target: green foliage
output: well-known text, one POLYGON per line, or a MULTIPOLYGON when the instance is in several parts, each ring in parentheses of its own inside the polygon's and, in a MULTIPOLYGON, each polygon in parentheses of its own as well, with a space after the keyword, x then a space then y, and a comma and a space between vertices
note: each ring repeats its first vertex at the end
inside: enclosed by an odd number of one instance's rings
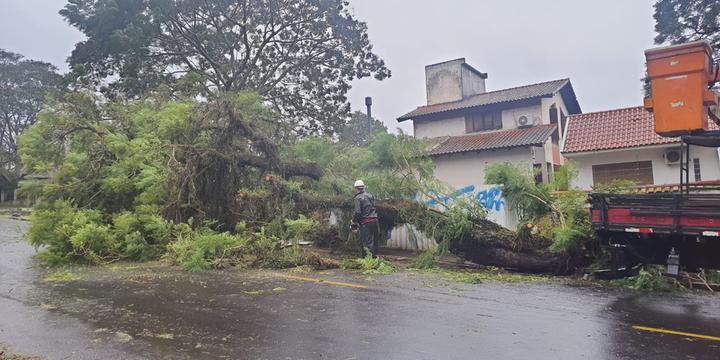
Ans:
POLYGON ((281 114, 284 120, 304 133, 334 133, 349 112, 346 95, 352 80, 371 76, 381 80, 391 75, 383 61, 372 50, 365 24, 354 17, 349 4, 342 0, 330 0, 319 2, 312 0, 229 1, 225 0, 113 1, 70 0, 60 13, 68 22, 86 35, 87 39, 77 43, 69 61, 73 69, 70 76, 83 86, 94 86, 111 97, 118 95, 135 97, 161 87, 170 92, 212 98, 221 92, 256 91, 281 114))
POLYGON ((700 40, 709 41, 714 51, 714 58, 720 58, 720 3, 714 0, 658 0, 654 6, 655 10, 654 14, 656 35, 655 44, 677 44, 700 40))
POLYGON ((397 268, 393 265, 380 257, 374 257, 370 254, 367 254, 365 258, 351 259, 346 259, 341 266, 344 269, 360 270, 364 274, 390 274, 396 272, 397 268))
POLYGON ((301 214, 300 214, 297 219, 285 219, 284 224, 287 230, 287 237, 295 244, 300 241, 304 240, 310 233, 314 229, 318 227, 318 222, 312 219, 308 219, 308 218, 301 214))
POLYGON ((37 115, 40 111, 45 97, 61 89, 61 77, 54 66, 48 63, 26 59, 21 55, 0 49, 0 104, 0 157, 0 192, 12 193, 22 174, 22 168, 18 154, 18 136, 27 128, 37 121, 37 115))
POLYGON ((639 271, 638 275, 621 279, 613 280, 610 282, 616 285, 626 287, 634 290, 652 292, 668 292, 680 289, 682 288, 675 279, 667 277, 663 275, 664 269, 662 266, 656 265, 645 265, 639 271))
POLYGON ((356 111, 350 114, 350 119, 340 128, 338 138, 340 142, 353 146, 360 147, 367 146, 378 133, 387 133, 387 129, 382 122, 374 118, 369 122, 366 114, 358 111, 356 111))
POLYGON ((486 183, 501 184, 503 188, 503 193, 510 208, 517 213, 522 227, 527 223, 535 224, 542 235, 552 237, 554 241, 550 249, 556 251, 574 251, 582 240, 594 237, 587 207, 587 195, 582 191, 569 188, 572 182, 577 175, 576 167, 572 162, 568 162, 557 171, 552 182, 548 184, 536 184, 532 175, 527 167, 505 163, 492 164, 486 168, 486 183))
POLYGON ((186 236, 168 246, 168 257, 178 264, 190 271, 199 271, 208 270, 214 267, 225 258, 231 255, 231 251, 240 249, 248 244, 248 238, 242 235, 235 235, 228 232, 218 233, 206 228, 191 232, 188 237, 186 236))
POLYGON ((318 184, 312 184, 310 190, 323 195, 340 195, 348 197, 352 196, 352 183, 357 179, 363 179, 368 190, 377 198, 412 198, 419 194, 425 193, 432 189, 439 189, 439 183, 434 177, 434 166, 431 159, 427 155, 425 142, 403 134, 395 135, 378 131, 365 147, 356 147, 343 142, 334 142, 326 138, 310 138, 299 141, 288 151, 289 155, 305 161, 317 161, 325 170, 325 176, 318 184))
POLYGON ((551 196, 552 187, 547 184, 536 184, 530 167, 523 164, 514 164, 508 162, 489 165, 485 170, 485 182, 489 184, 499 184, 503 186, 502 191, 508 205, 517 215, 521 223, 531 222, 548 214, 553 210, 549 205, 552 201, 551 196))
POLYGON ((436 262, 436 252, 432 250, 427 250, 420 254, 413 262, 409 268, 416 269, 423 269, 421 270, 433 269, 437 267, 436 262))
POLYGON ((489 267, 481 270, 459 270, 437 269, 430 269, 429 271, 440 275, 447 280, 453 282, 471 284, 478 284, 484 281, 493 281, 511 283, 534 282, 544 282, 548 280, 547 277, 518 273, 508 272, 500 268, 493 267, 489 267))
POLYGON ((632 180, 616 180, 606 184, 596 184, 592 187, 594 192, 603 193, 618 194, 631 193, 636 192, 638 187, 638 183, 632 180))
POLYGON ((46 282, 70 282, 80 280, 79 276, 68 270, 59 270, 46 277, 44 280, 46 282))
POLYGON ((120 213, 109 219, 97 210, 80 209, 67 201, 60 200, 42 204, 37 206, 31 216, 31 225, 26 236, 29 242, 36 247, 45 246, 45 250, 38 255, 40 262, 47 266, 55 266, 64 264, 70 261, 84 261, 92 263, 101 263, 123 259, 143 261, 156 257, 172 236, 172 224, 154 212, 152 208, 141 208, 135 213, 126 212, 120 213))

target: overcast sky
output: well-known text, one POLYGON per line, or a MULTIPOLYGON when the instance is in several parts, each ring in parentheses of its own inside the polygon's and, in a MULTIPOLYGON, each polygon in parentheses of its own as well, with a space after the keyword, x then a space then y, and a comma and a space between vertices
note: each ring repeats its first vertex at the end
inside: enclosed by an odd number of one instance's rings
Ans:
MULTIPOLYGON (((374 100, 373 113, 392 129, 398 128, 397 117, 425 103, 424 65, 462 57, 477 69, 489 74, 486 84, 489 91, 562 78, 570 78, 583 112, 642 105, 643 50, 653 45, 653 0, 457 0, 349 0, 357 18, 367 23, 375 52, 384 58, 394 75, 383 81, 369 79, 356 82, 349 96, 354 109, 364 109, 364 96, 372 96, 374 100)), ((45 60, 65 70, 65 60, 76 42, 83 36, 64 22, 57 13, 66 0, 0 0, 0 48, 21 53, 30 58, 45 60)), ((399 126, 408 132, 412 128, 408 121, 399 126)))

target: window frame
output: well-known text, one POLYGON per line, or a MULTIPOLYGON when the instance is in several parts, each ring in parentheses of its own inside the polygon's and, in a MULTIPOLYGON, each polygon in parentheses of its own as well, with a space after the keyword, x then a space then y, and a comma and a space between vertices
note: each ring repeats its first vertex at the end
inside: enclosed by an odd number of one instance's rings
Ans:
POLYGON ((492 131, 503 129, 502 122, 502 113, 499 109, 495 111, 489 111, 474 113, 466 115, 466 133, 472 133, 492 131))
POLYGON ((604 184, 606 185, 621 180, 631 180, 636 182, 640 185, 650 185, 654 184, 654 178, 652 160, 642 160, 644 161, 620 162, 616 163, 598 164, 592 165, 591 169, 594 185, 604 184), (621 174, 616 177, 613 174, 621 174))

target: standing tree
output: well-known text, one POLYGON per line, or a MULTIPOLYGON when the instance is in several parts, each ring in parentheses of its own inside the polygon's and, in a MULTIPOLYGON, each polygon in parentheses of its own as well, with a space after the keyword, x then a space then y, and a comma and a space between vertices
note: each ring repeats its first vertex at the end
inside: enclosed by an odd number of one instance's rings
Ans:
POLYGON ((356 111, 351 114, 349 119, 339 130, 339 141, 359 147, 367 146, 372 139, 373 135, 379 132, 386 133, 387 129, 381 121, 374 118, 373 117, 371 123, 368 119, 367 114, 359 111, 356 111))
POLYGON ((655 10, 654 17, 656 22, 655 29, 658 34, 654 39, 657 44, 669 43, 675 44, 699 40, 705 40, 709 41, 714 50, 716 59, 720 58, 720 3, 716 0, 658 0, 654 6, 655 10))
POLYGON ((49 91, 57 90, 59 86, 61 77, 56 72, 56 68, 48 63, 24 59, 22 55, 17 54, 0 49, 0 192, 11 195, 21 177, 21 166, 17 148, 17 140, 20 134, 29 126, 36 122, 38 113, 45 97, 49 91))
POLYGON ((301 133, 333 133, 350 111, 345 96, 353 79, 371 76, 381 80, 391 75, 382 60, 374 54, 368 37, 366 24, 353 18, 346 0, 68 0, 68 4, 60 12, 68 22, 82 31, 88 39, 78 43, 70 58, 74 74, 86 81, 91 81, 109 95, 137 96, 160 85, 168 85, 174 90, 193 90, 205 97, 214 97, 218 92, 255 91, 279 112, 283 119, 301 133))

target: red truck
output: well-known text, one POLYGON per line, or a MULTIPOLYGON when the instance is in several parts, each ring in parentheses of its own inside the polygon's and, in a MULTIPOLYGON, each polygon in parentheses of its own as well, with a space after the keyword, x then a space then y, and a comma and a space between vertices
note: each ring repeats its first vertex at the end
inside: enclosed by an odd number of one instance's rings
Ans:
MULTIPOLYGON (((720 194, 676 192, 678 193, 639 194, 613 194, 591 193, 591 216, 593 227, 605 248, 610 250, 618 268, 629 268, 638 263, 674 265, 674 260, 680 261, 678 265, 689 269, 704 268, 720 269, 720 194)), ((675 272, 669 269, 669 273, 675 272)))
POLYGON ((645 100, 645 108, 654 114, 655 131, 659 136, 670 137, 681 136, 680 180, 679 189, 676 193, 638 194, 612 194, 596 193, 590 194, 592 224, 605 248, 612 250, 613 259, 629 268, 635 263, 668 264, 668 273, 676 275, 681 267, 720 269, 720 194, 692 192, 689 182, 690 146, 720 147, 720 131, 713 131, 710 126, 711 122, 720 125, 719 107, 720 100, 713 87, 720 79, 720 64, 712 60, 713 52, 708 42, 699 41, 690 43, 652 49, 645 51, 648 74, 652 92, 645 100))

